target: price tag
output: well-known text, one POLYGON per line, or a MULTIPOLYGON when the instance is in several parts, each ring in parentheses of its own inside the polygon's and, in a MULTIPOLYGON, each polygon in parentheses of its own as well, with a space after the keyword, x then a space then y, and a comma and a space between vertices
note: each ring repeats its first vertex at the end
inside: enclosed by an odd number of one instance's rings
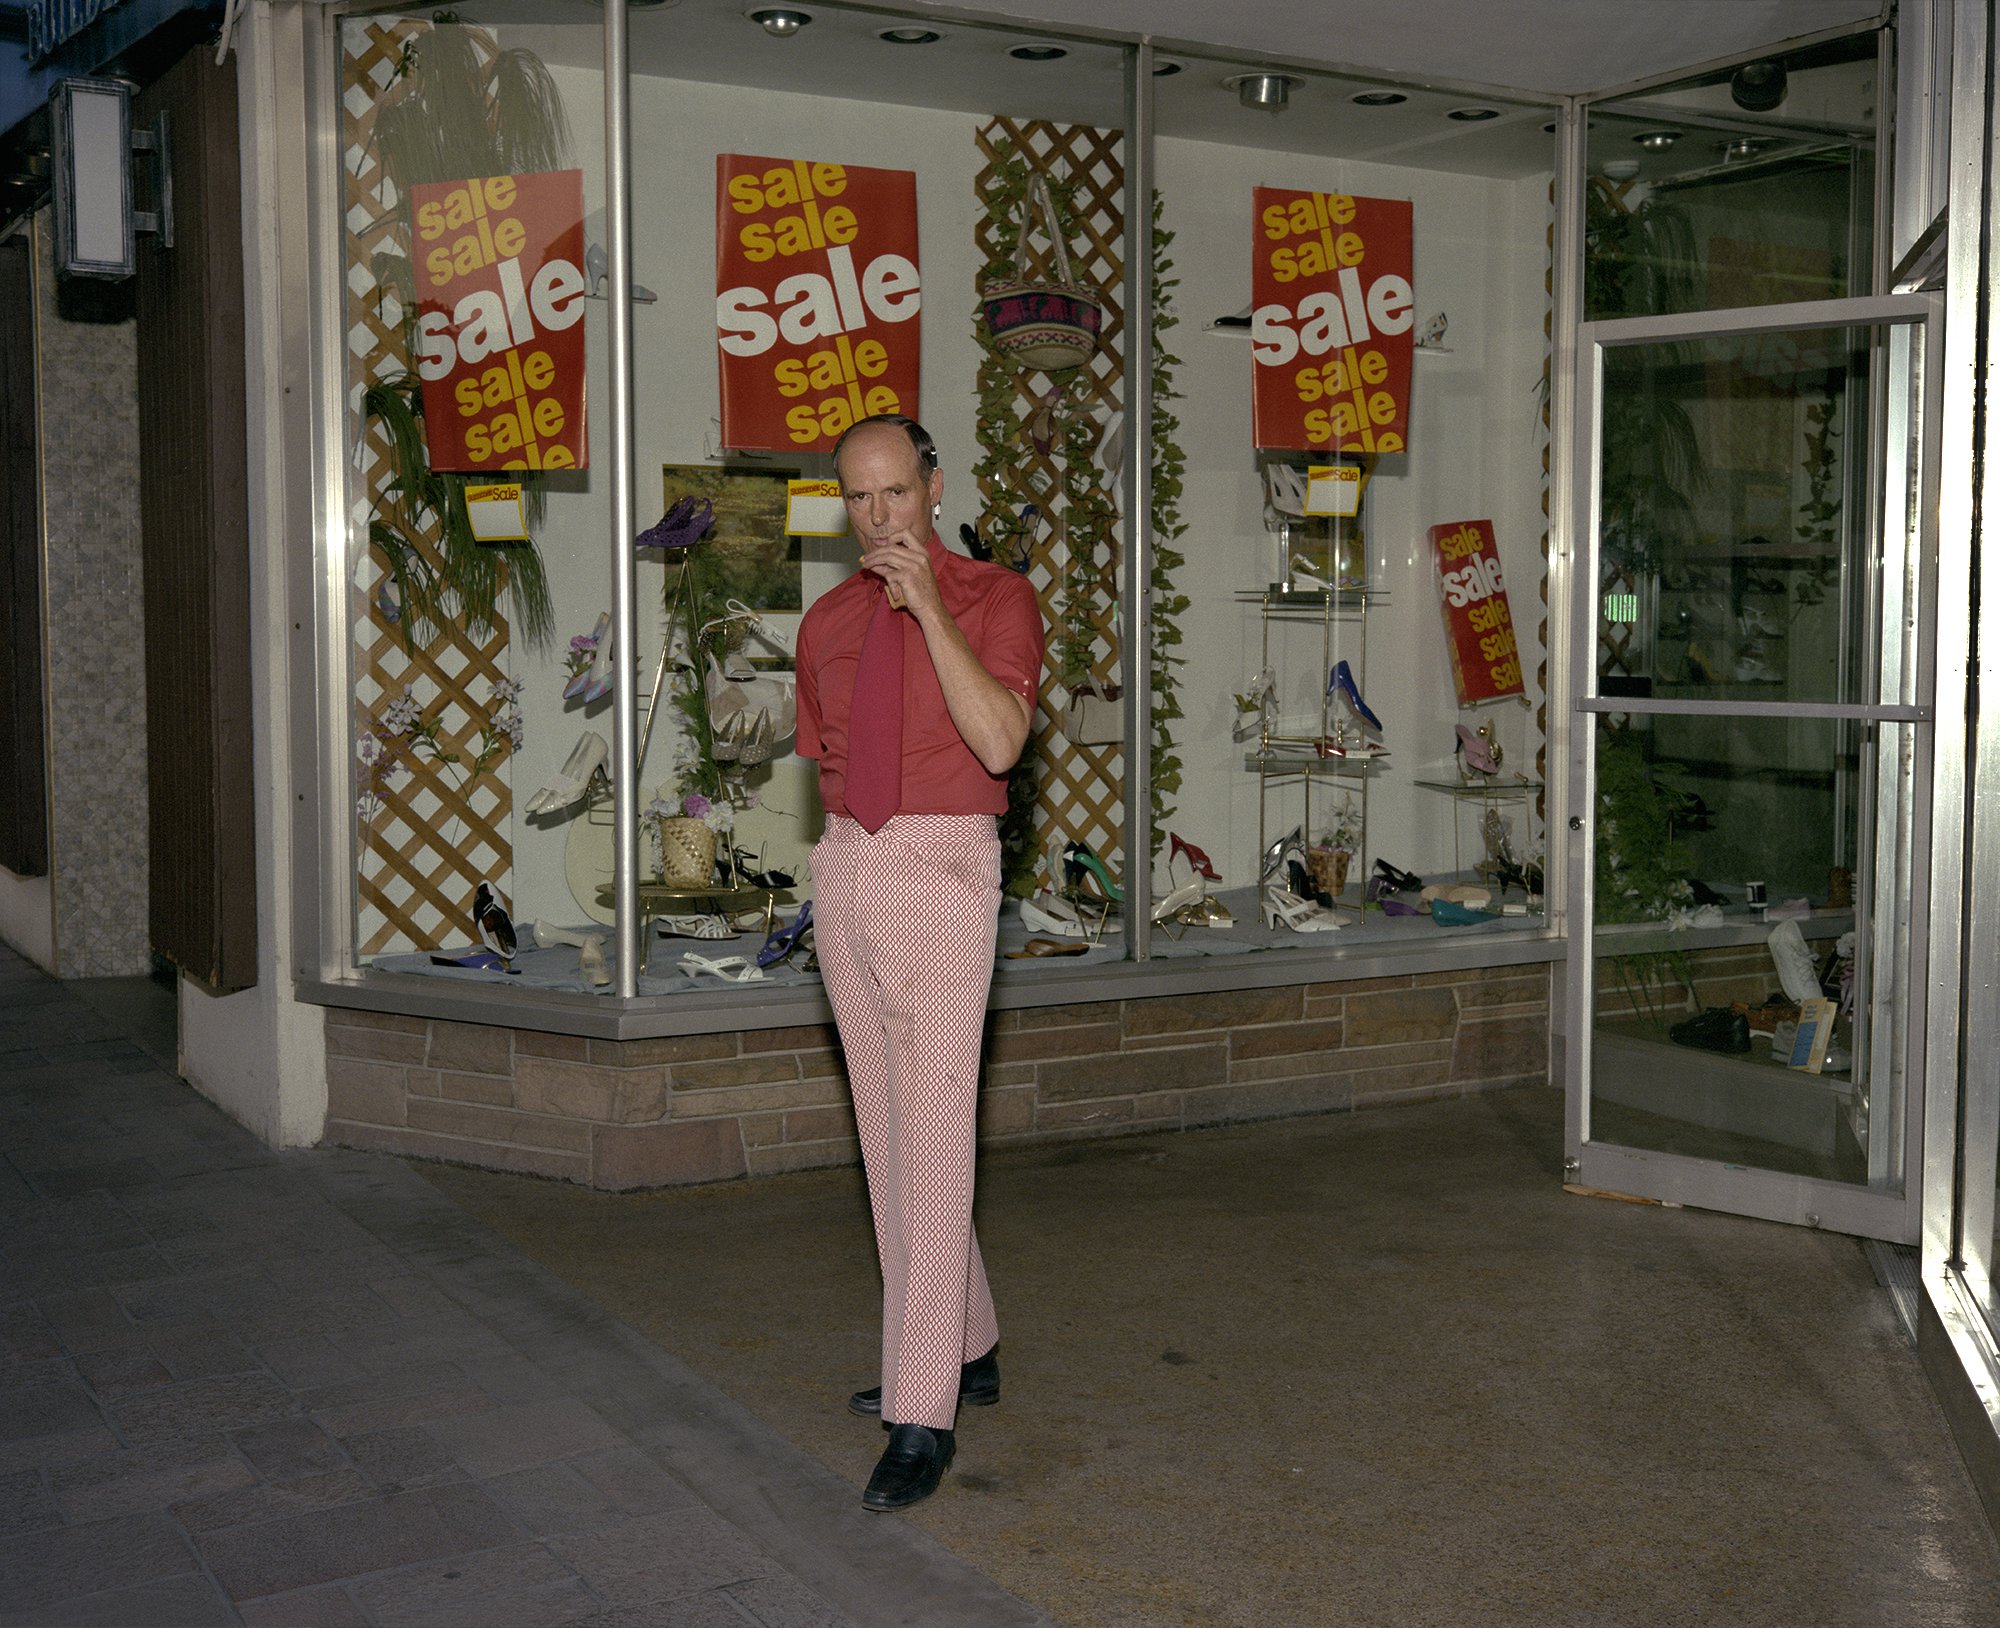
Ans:
POLYGON ((469 520, 475 541, 482 544, 492 544, 527 541, 528 535, 520 483, 467 485, 465 492, 469 520))
POLYGON ((1358 514, 1362 485, 1362 469, 1350 463, 1328 466, 1313 466, 1308 469, 1306 515, 1351 518, 1358 514))
POLYGON ((845 536, 849 529, 848 517, 838 481, 829 479, 792 479, 787 482, 787 534, 801 536, 845 536))

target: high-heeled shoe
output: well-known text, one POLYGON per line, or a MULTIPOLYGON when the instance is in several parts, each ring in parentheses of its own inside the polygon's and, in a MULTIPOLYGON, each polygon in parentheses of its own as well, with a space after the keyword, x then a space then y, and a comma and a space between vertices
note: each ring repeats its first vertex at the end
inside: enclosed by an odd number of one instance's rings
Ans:
POLYGON ((1265 467, 1267 502, 1277 514, 1293 518, 1304 518, 1306 514, 1307 492, 1307 478, 1304 470, 1289 464, 1274 462, 1265 467))
POLYGON ((635 543, 639 549, 683 550, 705 538, 714 527, 714 507, 712 498, 684 496, 668 508, 660 521, 637 536, 635 543))
POLYGON ((1455 725, 1457 738, 1456 751, 1463 757, 1466 767, 1483 775, 1498 774, 1499 765, 1485 737, 1461 723, 1455 725))
POLYGON ((737 876, 746 885, 777 890, 790 889, 796 884, 792 873, 766 867, 765 849, 760 849, 753 862, 748 850, 739 847, 732 850, 737 876))
POLYGON ((1184 840, 1178 834, 1170 833, 1169 871, 1175 858, 1185 858, 1189 864, 1191 874, 1209 881, 1221 881, 1219 874, 1203 850, 1184 840))
POLYGON ((802 903, 796 916, 788 926, 773 931, 756 955, 756 965, 763 969, 785 961, 799 950, 812 929, 812 906, 809 900, 802 903))
POLYGON ((1374 869, 1388 887, 1400 892, 1421 892, 1424 886, 1423 878, 1414 874, 1400 869, 1385 859, 1376 859, 1374 869))
POLYGON ((1260 884, 1268 883, 1283 872, 1285 860, 1292 850, 1304 851, 1304 831, 1302 826, 1298 826, 1269 844, 1264 852, 1260 866, 1260 884))
POLYGON ((603 946, 602 935, 587 935, 578 947, 579 969, 586 981, 594 987, 607 987, 612 981, 611 971, 603 946))
POLYGON ((1184 917, 1205 899, 1205 882, 1199 877, 1163 896, 1153 905, 1151 919, 1155 925, 1163 927, 1173 922, 1183 926, 1192 924, 1184 917))
POLYGON ((610 658, 611 612, 601 613, 589 638, 592 649, 592 659, 567 681, 562 693, 565 700, 588 699, 586 694, 600 675, 599 670, 600 659, 607 669, 610 658))
POLYGON ((1086 877, 1094 882, 1096 889, 1104 899, 1114 903, 1123 901, 1122 889, 1099 856, 1086 844, 1080 841, 1071 841, 1065 850, 1064 865, 1066 883, 1074 891, 1087 894, 1092 890, 1086 885, 1086 877))
POLYGON ((1351 670, 1345 659, 1334 662, 1329 679, 1328 692, 1337 694, 1352 714, 1364 727, 1378 735, 1385 733, 1381 721, 1367 705, 1359 693, 1351 670))
POLYGON ((594 777, 604 771, 609 745, 599 733, 587 730, 580 737, 555 780, 535 793, 526 803, 525 812, 530 815, 557 813, 568 809, 587 795, 594 777))
POLYGON ((1234 694, 1238 715, 1232 730, 1232 738, 1241 742, 1261 735, 1267 713, 1275 700, 1275 673, 1266 668, 1255 675, 1246 691, 1234 694))
POLYGON ((1296 897, 1309 900, 1328 910, 1333 909, 1333 899, 1327 891, 1316 888, 1303 862, 1297 858, 1288 858, 1287 865, 1290 892, 1296 897))
POLYGON ((507 907, 496 889, 483 879, 477 884, 471 912, 480 938, 486 948, 500 957, 503 963, 511 963, 517 952, 517 937, 507 907))
POLYGON ((1275 928, 1281 920, 1290 929, 1301 932, 1334 931, 1348 923, 1339 913, 1323 909, 1312 901, 1295 896, 1276 883, 1264 887, 1261 898, 1263 920, 1267 928, 1275 928))
POLYGON ((1053 892, 1043 892, 1032 898, 1021 898, 1018 902, 1018 913, 1023 923, 1031 932, 1080 939, 1093 939, 1105 932, 1116 933, 1120 930, 1117 921, 1085 921, 1074 905, 1053 892))
POLYGON ((753 767, 769 761, 774 754, 775 746, 774 726, 768 709, 759 709, 755 718, 744 730, 740 741, 739 760, 745 767, 753 767))

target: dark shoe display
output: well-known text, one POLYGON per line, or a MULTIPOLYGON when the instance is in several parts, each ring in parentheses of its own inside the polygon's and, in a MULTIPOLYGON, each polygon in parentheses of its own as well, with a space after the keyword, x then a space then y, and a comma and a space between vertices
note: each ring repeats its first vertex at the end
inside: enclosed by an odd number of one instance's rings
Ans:
POLYGON ((1669 1031, 1669 1038, 1677 1044, 1724 1053, 1742 1053, 1750 1051, 1749 1024, 1745 1014, 1726 1007, 1715 1007, 1673 1026, 1669 1031))
MULTIPOLYGON (((959 1394, 960 1405, 987 1406, 996 1404, 1000 1396, 1000 1381, 996 1345, 985 1354, 962 1364, 959 1394)), ((848 1400, 849 1410, 862 1416, 880 1416, 882 1389, 878 1386, 853 1393, 848 1400)))
POLYGON ((872 1511, 887 1511, 910 1507, 935 1492, 955 1453, 954 1433, 949 1430, 933 1430, 917 1424, 897 1424, 893 1429, 887 1446, 863 1494, 863 1506, 872 1511))

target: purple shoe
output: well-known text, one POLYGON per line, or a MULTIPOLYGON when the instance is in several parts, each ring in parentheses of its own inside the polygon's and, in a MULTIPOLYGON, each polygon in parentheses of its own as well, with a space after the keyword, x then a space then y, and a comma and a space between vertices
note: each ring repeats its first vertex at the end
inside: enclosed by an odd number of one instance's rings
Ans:
POLYGON ((1482 774, 1491 775, 1498 773, 1499 764, 1493 757, 1487 739, 1460 722, 1456 726, 1457 748, 1470 768, 1482 774))
POLYGON ((636 546, 642 549, 686 549, 699 542, 712 531, 714 523, 712 499, 687 496, 675 502, 656 525, 641 533, 636 540, 636 546))

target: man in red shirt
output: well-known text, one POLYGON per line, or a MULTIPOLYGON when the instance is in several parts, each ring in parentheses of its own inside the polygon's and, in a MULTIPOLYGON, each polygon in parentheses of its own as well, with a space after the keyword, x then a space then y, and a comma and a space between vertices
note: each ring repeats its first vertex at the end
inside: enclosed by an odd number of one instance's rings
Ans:
POLYGON ((811 858, 816 949, 839 1029, 859 1130, 884 1287, 881 1387, 855 1393, 848 1405, 891 1426, 890 1440, 863 1497, 870 1510, 905 1508, 934 1492, 953 1455, 957 1403, 998 1401, 997 1323, 971 1220, 979 1061, 1001 895, 997 817, 1007 809, 1007 778, 1026 742, 1040 685, 1044 637, 1039 605, 1023 576, 945 550, 934 528, 944 489, 932 438, 910 419, 888 414, 856 423, 835 446, 834 462, 860 552, 861 571, 816 601, 802 621, 797 645, 798 753, 818 760, 826 829, 811 858))

